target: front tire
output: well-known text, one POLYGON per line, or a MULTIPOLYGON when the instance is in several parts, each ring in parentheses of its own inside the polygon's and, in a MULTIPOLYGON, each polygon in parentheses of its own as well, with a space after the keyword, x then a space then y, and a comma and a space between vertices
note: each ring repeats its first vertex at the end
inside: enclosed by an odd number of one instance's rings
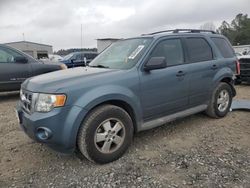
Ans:
POLYGON ((211 99, 207 109, 206 112, 207 115, 213 118, 221 118, 225 116, 226 116, 229 111, 231 106, 233 93, 230 85, 226 83, 221 82, 215 89, 213 92, 212 97, 212 99, 211 99))
POLYGON ((79 151, 83 155, 88 159, 97 163, 107 163, 116 160, 122 156, 127 149, 131 142, 133 137, 133 123, 130 116, 126 111, 119 107, 112 105, 103 105, 98 107, 91 111, 89 115, 86 117, 81 126, 78 133, 77 143, 79 151))

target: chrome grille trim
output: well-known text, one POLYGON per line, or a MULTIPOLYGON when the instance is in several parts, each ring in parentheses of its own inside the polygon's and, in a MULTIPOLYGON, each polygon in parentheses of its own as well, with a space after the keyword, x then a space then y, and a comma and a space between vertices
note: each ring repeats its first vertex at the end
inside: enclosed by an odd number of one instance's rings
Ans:
POLYGON ((22 89, 22 93, 20 93, 21 103, 22 109, 26 112, 30 114, 33 113, 33 112, 35 108, 35 103, 37 95, 37 93, 33 93, 29 91, 25 90, 22 89))

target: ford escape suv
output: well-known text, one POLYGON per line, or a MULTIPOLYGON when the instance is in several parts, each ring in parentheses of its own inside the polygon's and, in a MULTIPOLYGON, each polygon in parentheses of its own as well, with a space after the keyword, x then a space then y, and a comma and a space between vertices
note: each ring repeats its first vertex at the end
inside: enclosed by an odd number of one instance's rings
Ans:
POLYGON ((211 31, 197 30, 178 30, 164 31, 143 35, 138 37, 121 40, 113 44, 92 61, 88 67, 80 67, 42 75, 26 80, 22 85, 20 93, 20 101, 17 107, 17 111, 21 127, 28 136, 35 140, 46 144, 56 150, 66 153, 76 151, 90 160, 99 163, 107 163, 118 159, 127 149, 132 140, 134 133, 162 125, 167 122, 186 116, 204 111, 209 116, 215 118, 223 118, 228 112, 233 98, 236 94, 234 87, 234 78, 238 71, 237 59, 231 46, 227 39, 223 36, 211 31))

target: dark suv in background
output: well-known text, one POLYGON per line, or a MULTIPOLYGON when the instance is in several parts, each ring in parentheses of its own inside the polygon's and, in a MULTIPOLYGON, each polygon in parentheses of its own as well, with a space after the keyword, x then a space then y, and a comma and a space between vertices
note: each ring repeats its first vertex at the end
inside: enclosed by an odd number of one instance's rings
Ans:
POLYGON ((74 52, 67 55, 61 60, 60 61, 60 62, 65 64, 68 68, 72 68, 81 66, 85 66, 89 64, 98 54, 97 52, 93 52, 85 51, 87 52, 82 51, 84 52, 74 52))
POLYGON ((34 76, 54 71, 59 70, 66 69, 67 67, 63 64, 59 63, 47 64, 40 62, 36 60, 32 57, 16 49, 0 44, 0 92, 5 91, 10 91, 19 90, 22 82, 28 78, 34 76))
POLYGON ((127 149, 132 140, 134 133, 155 127, 176 119, 204 111, 209 116, 215 118, 222 118, 228 113, 231 105, 232 99, 236 94, 234 87, 235 76, 238 72, 237 59, 229 42, 225 37, 212 31, 196 30, 178 30, 164 31, 143 35, 138 37, 121 40, 111 45, 91 62, 88 67, 71 69, 39 76, 26 80, 22 85, 20 102, 17 110, 21 126, 26 133, 33 139, 46 144, 55 149, 64 152, 71 152, 77 150, 88 159, 100 163, 106 163, 118 159, 127 149))

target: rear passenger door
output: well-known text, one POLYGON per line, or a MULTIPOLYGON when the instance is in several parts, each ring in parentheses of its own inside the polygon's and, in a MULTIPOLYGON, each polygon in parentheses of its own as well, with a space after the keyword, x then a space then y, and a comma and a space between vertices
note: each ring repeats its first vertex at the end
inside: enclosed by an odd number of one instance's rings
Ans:
POLYGON ((236 72, 236 63, 237 59, 234 51, 229 41, 222 37, 211 37, 211 39, 215 45, 218 49, 219 53, 220 51, 220 56, 218 57, 218 61, 221 67, 230 67, 233 72, 236 72))
POLYGON ((186 37, 185 40, 185 47, 187 54, 187 60, 189 76, 189 105, 192 107, 203 104, 207 103, 210 97, 211 88, 213 81, 212 83, 213 78, 217 71, 218 67, 217 63, 214 59, 212 49, 206 38, 200 37, 186 37))
POLYGON ((182 46, 182 42, 180 38, 170 38, 158 42, 150 54, 145 63, 152 57, 165 57, 167 63, 167 67, 162 69, 152 70, 149 72, 143 70, 140 72, 141 92, 141 101, 143 108, 143 116, 145 121, 177 112, 186 109, 188 105, 188 80, 186 76, 187 72, 187 65, 184 64, 184 60, 185 60, 182 46))
POLYGON ((84 66, 84 60, 83 62, 84 56, 84 54, 76 54, 75 59, 73 62, 74 63, 74 67, 84 66))

